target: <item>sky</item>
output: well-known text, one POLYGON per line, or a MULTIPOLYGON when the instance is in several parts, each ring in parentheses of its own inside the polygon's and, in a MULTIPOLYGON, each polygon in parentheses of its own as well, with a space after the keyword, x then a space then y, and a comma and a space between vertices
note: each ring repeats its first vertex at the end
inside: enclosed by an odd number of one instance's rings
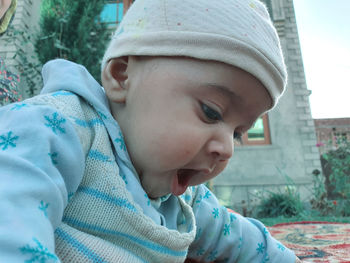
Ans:
POLYGON ((310 98, 311 111, 313 118, 331 118, 350 117, 350 0, 293 0, 295 10, 301 48, 308 89, 312 91, 310 98))

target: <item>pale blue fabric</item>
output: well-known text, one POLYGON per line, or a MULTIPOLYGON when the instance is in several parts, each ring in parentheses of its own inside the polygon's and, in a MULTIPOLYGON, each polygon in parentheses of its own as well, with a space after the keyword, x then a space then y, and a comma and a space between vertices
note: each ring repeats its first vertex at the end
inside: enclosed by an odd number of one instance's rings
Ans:
MULTIPOLYGON (((60 223, 69 198, 78 188, 84 171, 85 157, 78 135, 69 120, 53 107, 32 104, 28 100, 0 108, 0 262, 60 262, 54 252, 54 231, 60 223)), ((220 205, 214 195, 204 185, 192 187, 191 195, 185 194, 181 197, 192 207, 196 220, 197 235, 188 252, 189 257, 205 262, 216 260, 220 262, 277 262, 295 263, 295 254, 273 238, 260 221, 245 218, 237 214, 229 213, 226 208, 220 205)), ((63 60, 55 60, 46 64, 43 69, 44 88, 41 93, 52 93, 52 96, 72 96, 73 93, 85 99, 99 114, 114 146, 114 150, 120 173, 133 197, 134 201, 142 207, 144 213, 156 223, 171 229, 183 230, 178 228, 182 219, 178 197, 171 195, 155 200, 149 200, 139 181, 138 177, 127 153, 118 123, 113 118, 110 113, 107 99, 103 89, 82 66, 63 60)))

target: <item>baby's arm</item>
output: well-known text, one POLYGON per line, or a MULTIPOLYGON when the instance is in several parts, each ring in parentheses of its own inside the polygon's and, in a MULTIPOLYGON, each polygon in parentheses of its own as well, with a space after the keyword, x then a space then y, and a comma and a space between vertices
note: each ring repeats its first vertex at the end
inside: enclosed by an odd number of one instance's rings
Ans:
POLYGON ((197 235, 195 240, 191 246, 188 257, 204 262, 210 262, 214 261, 247 263, 264 262, 271 262, 280 263, 278 262, 292 263, 297 262, 294 253, 272 237, 264 225, 257 220, 253 219, 245 218, 238 214, 228 212, 226 208, 221 206, 214 195, 204 186, 198 186, 195 193, 195 198, 192 205, 195 214, 197 225, 197 235))
POLYGON ((33 105, 23 102, 0 108, 0 208, 1 212, 0 219, 0 262, 60 262, 55 254, 54 239, 54 230, 60 224, 65 206, 67 205, 68 195, 75 191, 81 179, 84 167, 84 156, 79 141, 72 126, 65 117, 54 109, 46 106, 33 105))

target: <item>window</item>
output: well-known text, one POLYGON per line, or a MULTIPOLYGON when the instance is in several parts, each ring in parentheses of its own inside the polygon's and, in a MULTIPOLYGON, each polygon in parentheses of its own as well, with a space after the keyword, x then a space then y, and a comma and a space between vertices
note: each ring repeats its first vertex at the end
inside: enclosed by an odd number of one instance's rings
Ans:
POLYGON ((266 114, 261 117, 257 119, 253 126, 248 131, 248 132, 243 135, 242 138, 240 145, 262 145, 271 144, 270 134, 269 129, 268 115, 266 114))
POLYGON ((133 0, 116 0, 112 1, 107 1, 101 14, 101 22, 105 23, 107 24, 109 28, 114 29, 118 26, 122 19, 125 13, 130 6, 132 4, 133 0))
POLYGON ((120 1, 107 1, 101 14, 101 22, 105 23, 111 28, 117 27, 120 22, 121 22, 123 15, 124 9, 124 5, 122 0, 118 0, 120 1))
POLYGON ((333 135, 334 135, 332 139, 333 143, 333 145, 335 145, 337 147, 342 144, 346 143, 346 142, 350 141, 350 132, 343 131, 341 132, 335 132, 335 130, 334 129, 333 135))

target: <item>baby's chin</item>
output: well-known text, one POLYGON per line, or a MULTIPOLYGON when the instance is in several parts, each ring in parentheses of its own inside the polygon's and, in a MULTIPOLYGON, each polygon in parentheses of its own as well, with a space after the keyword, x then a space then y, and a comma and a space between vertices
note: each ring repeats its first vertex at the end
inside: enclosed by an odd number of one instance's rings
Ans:
POLYGON ((155 200, 159 198, 163 197, 169 194, 170 194, 170 192, 154 193, 147 193, 146 191, 146 195, 147 194, 149 199, 155 200))
POLYGON ((167 195, 171 193, 170 190, 160 189, 160 188, 156 186, 152 186, 148 185, 144 182, 141 179, 141 184, 148 197, 149 198, 153 200, 154 200, 167 195))

